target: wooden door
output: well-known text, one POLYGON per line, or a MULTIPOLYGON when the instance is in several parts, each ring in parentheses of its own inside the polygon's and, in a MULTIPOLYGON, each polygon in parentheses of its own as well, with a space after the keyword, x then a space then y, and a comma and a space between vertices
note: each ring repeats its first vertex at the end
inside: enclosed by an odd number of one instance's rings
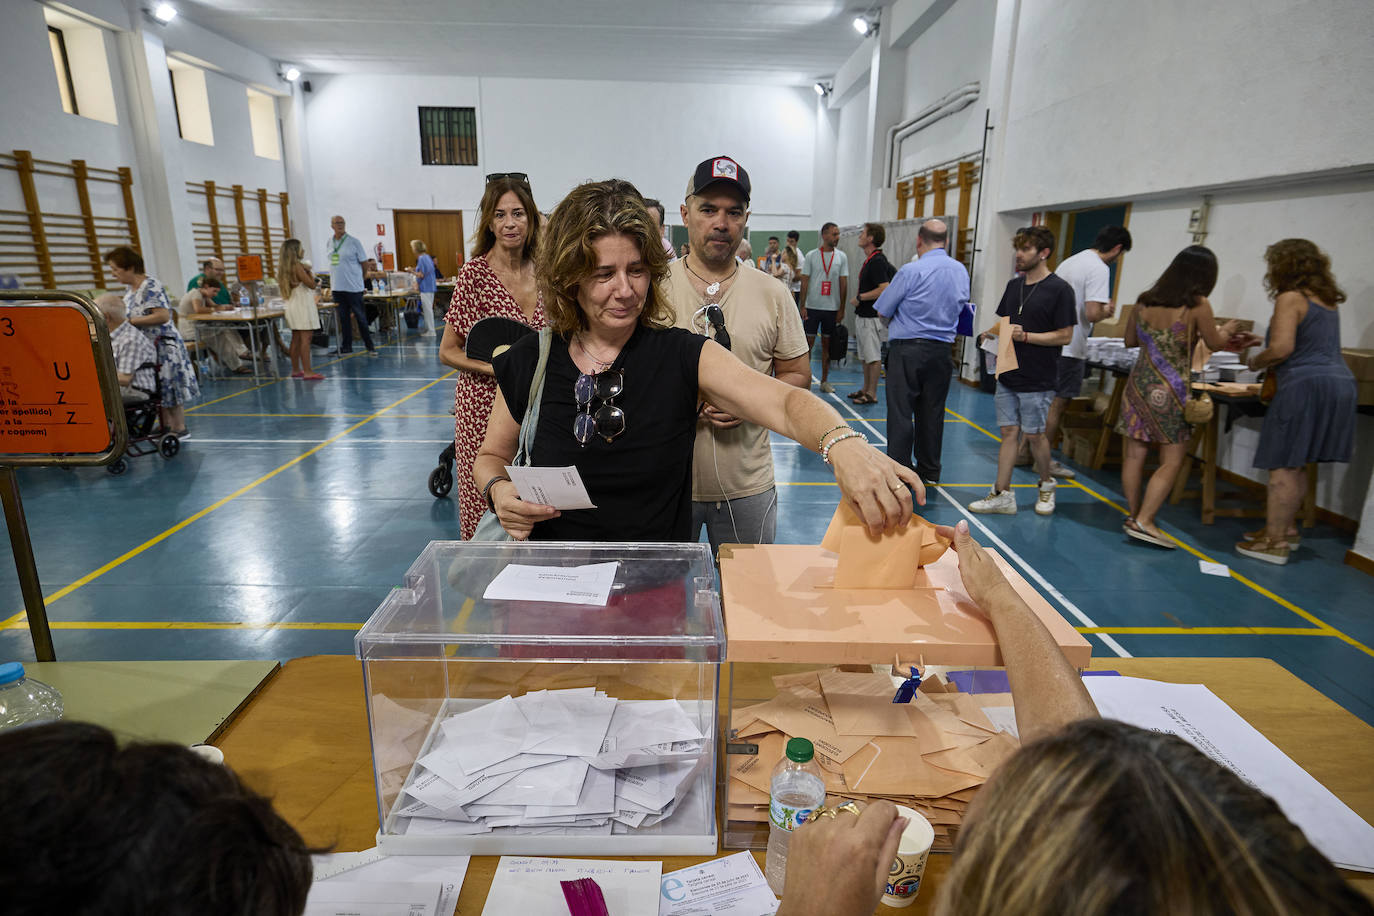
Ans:
POLYGON ((393 210, 393 220, 399 268, 414 268, 417 260, 410 246, 411 239, 418 239, 424 242, 440 273, 448 279, 454 276, 464 260, 464 241, 462 212, 458 210, 393 210))

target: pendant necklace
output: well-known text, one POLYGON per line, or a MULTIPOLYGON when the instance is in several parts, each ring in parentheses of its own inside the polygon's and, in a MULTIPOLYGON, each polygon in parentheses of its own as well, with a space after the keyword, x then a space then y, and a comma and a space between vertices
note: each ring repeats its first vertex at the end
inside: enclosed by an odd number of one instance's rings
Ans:
POLYGON ((608 361, 604 360, 593 354, 583 341, 580 334, 574 338, 580 350, 589 358, 593 361, 596 366, 596 373, 607 371, 615 362, 615 355, 608 361))
POLYGON ((725 280, 709 281, 697 274, 684 259, 683 262, 685 269, 695 277, 706 285, 705 294, 709 297, 714 297, 720 290, 723 282, 727 282, 732 279, 739 270, 739 265, 737 261, 735 269, 725 280))

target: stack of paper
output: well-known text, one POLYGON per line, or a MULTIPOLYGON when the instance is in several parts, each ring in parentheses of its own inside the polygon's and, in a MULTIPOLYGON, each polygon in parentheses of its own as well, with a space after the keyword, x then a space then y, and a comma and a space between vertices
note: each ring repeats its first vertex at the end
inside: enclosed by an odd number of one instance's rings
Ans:
POLYGON ((443 719, 400 794, 394 811, 405 819, 396 830, 411 835, 465 835, 490 833, 594 835, 620 833, 651 827, 670 817, 707 760, 708 739, 676 700, 622 701, 589 687, 542 691, 487 702, 443 719))
POLYGON ((897 681, 887 673, 853 672, 832 668, 773 679, 779 693, 767 702, 735 710, 732 723, 737 739, 758 744, 758 755, 730 755, 727 795, 730 820, 766 822, 770 776, 791 736, 812 740, 831 796, 865 800, 886 798, 920 812, 936 829, 935 849, 949 849, 970 800, 999 764, 1020 748, 1017 739, 1002 731, 987 716, 980 705, 1005 706, 1011 701, 1003 695, 979 695, 978 701, 951 685, 927 678, 911 704, 893 704, 897 681))

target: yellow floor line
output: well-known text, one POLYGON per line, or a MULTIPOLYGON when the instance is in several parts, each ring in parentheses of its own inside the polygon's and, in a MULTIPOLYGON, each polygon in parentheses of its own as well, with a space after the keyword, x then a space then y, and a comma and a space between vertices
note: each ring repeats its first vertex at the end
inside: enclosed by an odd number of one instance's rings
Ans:
POLYGON ((999 443, 1001 442, 1001 437, 946 407, 945 412, 956 418, 956 420, 966 423, 999 443))
POLYGON ((363 626, 363 622, 349 623, 315 623, 265 622, 259 623, 237 622, 157 621, 54 621, 49 624, 53 630, 317 630, 356 631, 363 626))
MULTIPOLYGON (((265 388, 289 380, 289 376, 283 376, 264 383, 254 385, 232 394, 208 401, 186 408, 185 413, 197 412, 208 406, 235 398, 247 393, 265 388)), ((315 369, 322 368, 353 358, 360 354, 350 354, 319 365, 315 369)))
MULTIPOLYGON (((1302 608, 1253 581, 1231 568, 1231 578, 1313 624, 1327 635, 1336 637, 1368 655, 1374 656, 1374 650, 1339 630, 1302 608)), ((1130 514, 1127 509, 1109 498, 1075 480, 1065 482, 1060 485, 1073 486, 1116 509, 1124 515, 1130 514)), ((1186 543, 1166 533, 1167 537, 1185 551, 1201 560, 1208 562, 1221 562, 1186 543)))
POLYGON ((1080 634, 1137 635, 1270 635, 1335 637, 1336 633, 1330 629, 1297 627, 1213 627, 1209 626, 1189 627, 1075 627, 1080 634))
MULTIPOLYGON (((453 370, 392 403, 251 482, 102 566, 50 595, 43 597, 48 606, 121 565, 125 562, 166 539, 223 506, 355 431, 395 407, 405 402, 454 374, 453 370)), ((26 611, 21 611, 0 624, 0 630, 23 625, 26 620, 26 611)))
MULTIPOLYGON (((1325 635, 1337 638, 1370 656, 1374 656, 1374 650, 1339 630, 1302 608, 1231 569, 1230 577, 1316 626, 1317 630, 1298 629, 1302 634, 1325 635)), ((1127 509, 1114 501, 1077 481, 1059 481, 1060 487, 1075 487, 1118 510, 1124 515, 1130 514, 1127 509)), ((1187 552, 1206 562, 1219 562, 1211 557, 1166 533, 1167 537, 1187 552)), ((950 409, 945 407, 946 412, 999 442, 1000 437, 950 409)), ((1204 632, 1201 628, 1180 631, 1195 634, 1204 632)), ((1245 632, 1258 632, 1259 630, 1246 629, 1245 632)), ((1119 631, 1111 630, 1106 632, 1114 633, 1119 631)))

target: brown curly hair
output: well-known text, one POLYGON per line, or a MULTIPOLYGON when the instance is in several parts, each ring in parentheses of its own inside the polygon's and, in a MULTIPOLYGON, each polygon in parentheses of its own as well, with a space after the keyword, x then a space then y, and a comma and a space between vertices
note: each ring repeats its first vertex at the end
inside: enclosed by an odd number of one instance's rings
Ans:
POLYGON ((1337 284, 1331 272, 1330 258, 1312 242, 1306 239, 1290 238, 1272 244, 1264 251, 1267 270, 1263 283, 1272 299, 1285 292, 1294 291, 1312 295, 1326 305, 1333 307, 1346 300, 1346 295, 1337 284))
POLYGON ((565 336, 587 327, 586 317, 578 302, 579 285, 597 269, 597 255, 592 245, 601 237, 621 234, 635 241, 642 259, 651 279, 639 321, 645 327, 666 328, 673 325, 673 311, 660 285, 668 274, 668 261, 642 196, 631 182, 619 179, 583 183, 569 193, 548 218, 535 260, 536 274, 552 331, 565 336))

